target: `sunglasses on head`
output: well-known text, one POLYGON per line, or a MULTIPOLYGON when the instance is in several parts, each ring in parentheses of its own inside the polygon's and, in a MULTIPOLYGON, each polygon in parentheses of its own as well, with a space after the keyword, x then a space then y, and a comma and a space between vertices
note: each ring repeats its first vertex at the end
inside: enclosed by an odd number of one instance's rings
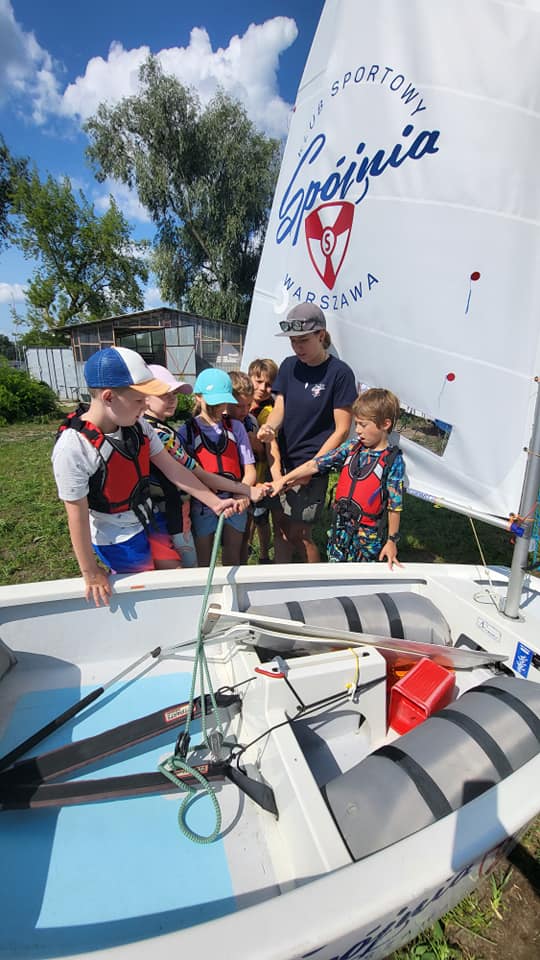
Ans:
POLYGON ((291 331, 298 332, 311 332, 316 329, 320 328, 318 321, 315 319, 295 319, 291 321, 285 320, 280 322, 280 328, 285 334, 291 331))

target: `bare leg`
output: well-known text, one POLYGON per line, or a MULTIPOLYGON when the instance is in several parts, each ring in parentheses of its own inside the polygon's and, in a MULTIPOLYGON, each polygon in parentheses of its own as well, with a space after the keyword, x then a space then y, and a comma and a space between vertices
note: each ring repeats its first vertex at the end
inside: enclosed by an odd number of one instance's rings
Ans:
POLYGON ((225 524, 223 528, 222 541, 222 563, 226 566, 235 566, 240 564, 241 560, 241 553, 243 537, 243 533, 237 530, 229 524, 225 524))
POLYGON ((290 522, 283 512, 273 512, 274 526, 275 563, 290 563, 292 559, 293 548, 293 544, 290 538, 290 522))
POLYGON ((241 551, 241 557, 240 562, 244 565, 248 563, 249 555, 249 548, 254 535, 254 530, 255 528, 252 514, 250 513, 248 516, 247 526, 243 536, 241 551))
POLYGON ((269 553, 271 537, 271 533, 269 517, 264 522, 256 527, 258 533, 260 553, 260 561, 269 561, 269 553))
POLYGON ((201 567, 208 567, 210 563, 212 549, 214 538, 214 533, 203 536, 194 538, 198 560, 198 565, 201 567))
POLYGON ((309 524, 295 521, 290 521, 289 528, 289 538, 293 547, 302 559, 302 562, 315 563, 320 562, 320 555, 317 547, 313 540, 313 524, 309 524))

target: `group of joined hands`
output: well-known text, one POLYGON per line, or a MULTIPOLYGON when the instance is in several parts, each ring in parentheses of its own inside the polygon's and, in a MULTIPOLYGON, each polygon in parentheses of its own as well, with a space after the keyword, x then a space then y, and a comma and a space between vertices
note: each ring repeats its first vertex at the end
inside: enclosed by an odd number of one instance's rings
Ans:
MULTIPOLYGON (((312 476, 290 479, 286 474, 277 479, 257 484, 251 487, 250 497, 239 497, 234 500, 234 505, 228 505, 223 511, 226 518, 234 513, 242 513, 249 507, 250 503, 256 503, 268 496, 272 497, 277 496, 292 486, 297 487, 308 485, 312 476)), ((269 443, 275 439, 276 433, 275 429, 268 425, 262 425, 257 434, 257 439, 265 443, 269 443)))

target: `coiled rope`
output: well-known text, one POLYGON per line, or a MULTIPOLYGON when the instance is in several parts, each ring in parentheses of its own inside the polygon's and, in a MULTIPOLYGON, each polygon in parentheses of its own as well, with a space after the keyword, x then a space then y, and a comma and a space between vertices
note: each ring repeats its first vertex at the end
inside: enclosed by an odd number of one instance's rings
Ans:
POLYGON ((214 790, 211 785, 198 770, 194 769, 186 760, 190 738, 189 730, 193 712, 197 674, 199 678, 202 730, 202 741, 199 747, 204 745, 211 750, 208 740, 206 721, 206 688, 208 691, 221 740, 223 739, 223 730, 215 698, 204 648, 204 640, 202 630, 206 615, 207 607, 223 529, 224 517, 222 512, 219 517, 210 561, 207 580, 198 624, 195 655, 188 709, 183 733, 178 737, 174 754, 159 764, 158 768, 165 777, 186 793, 178 812, 178 822, 180 830, 187 838, 196 843, 205 844, 213 842, 219 834, 222 821, 221 810, 214 790), (212 802, 215 815, 215 827, 209 835, 201 835, 190 829, 186 822, 187 810, 198 792, 174 775, 177 770, 188 772, 200 783, 212 802))

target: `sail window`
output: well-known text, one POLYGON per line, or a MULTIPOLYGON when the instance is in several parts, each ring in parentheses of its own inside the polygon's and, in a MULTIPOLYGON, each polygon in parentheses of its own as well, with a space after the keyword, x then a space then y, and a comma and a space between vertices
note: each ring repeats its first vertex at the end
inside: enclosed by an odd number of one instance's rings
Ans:
POLYGON ((445 451, 453 428, 451 424, 417 410, 408 407, 402 406, 400 417, 396 426, 396 430, 400 435, 442 457, 445 451))

